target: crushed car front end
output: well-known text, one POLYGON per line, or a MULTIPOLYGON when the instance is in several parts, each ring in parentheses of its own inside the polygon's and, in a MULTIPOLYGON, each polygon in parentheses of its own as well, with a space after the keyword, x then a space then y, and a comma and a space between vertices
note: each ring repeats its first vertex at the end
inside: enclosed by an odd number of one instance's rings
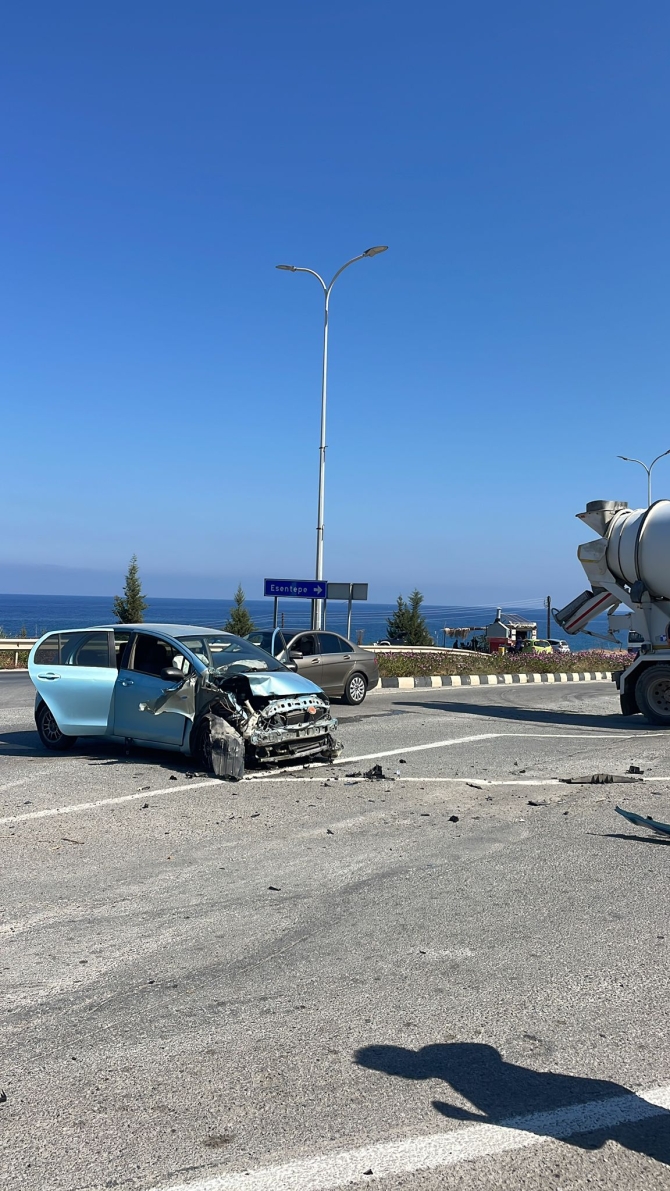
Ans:
POLYGON ((233 780, 242 776, 246 763, 263 764, 293 757, 319 756, 329 760, 335 758, 342 748, 335 738, 338 722, 332 715, 330 703, 323 691, 308 679, 296 673, 248 641, 226 633, 210 632, 198 639, 198 649, 194 650, 195 639, 191 634, 175 640, 191 652, 191 671, 177 686, 164 693, 151 709, 155 713, 178 711, 192 721, 189 737, 190 751, 204 767, 233 780))
MULTIPOLYGON (((195 747, 207 759, 207 734, 212 739, 213 718, 223 719, 243 740, 245 760, 261 764, 295 756, 318 755, 333 759, 341 749, 334 737, 339 723, 332 715, 329 700, 314 684, 287 671, 269 674, 241 673, 221 677, 215 672, 210 671, 200 679, 198 695, 199 713, 194 723, 195 747)), ((212 764, 216 772, 216 755, 212 764)))

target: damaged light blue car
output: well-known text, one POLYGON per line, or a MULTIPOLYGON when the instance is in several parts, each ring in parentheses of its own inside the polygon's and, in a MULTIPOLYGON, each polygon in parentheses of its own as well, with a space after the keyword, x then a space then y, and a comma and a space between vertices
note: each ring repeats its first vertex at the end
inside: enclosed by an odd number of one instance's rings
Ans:
POLYGON ((36 691, 35 718, 40 738, 47 749, 68 750, 80 736, 98 737, 192 754, 200 767, 232 781, 243 777, 245 762, 264 763, 292 757, 317 756, 332 760, 341 749, 335 738, 337 720, 332 717, 329 701, 321 689, 246 640, 211 628, 177 625, 144 624, 107 626, 48 633, 33 646, 27 666, 36 691))

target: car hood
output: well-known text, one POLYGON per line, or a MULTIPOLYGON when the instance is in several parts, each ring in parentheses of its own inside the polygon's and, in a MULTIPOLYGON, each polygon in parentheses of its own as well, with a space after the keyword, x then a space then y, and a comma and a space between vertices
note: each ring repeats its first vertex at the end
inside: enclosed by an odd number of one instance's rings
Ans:
POLYGON ((296 673, 289 671, 274 671, 272 672, 248 672, 244 674, 254 695, 270 697, 281 697, 312 694, 324 695, 319 687, 308 679, 296 673))

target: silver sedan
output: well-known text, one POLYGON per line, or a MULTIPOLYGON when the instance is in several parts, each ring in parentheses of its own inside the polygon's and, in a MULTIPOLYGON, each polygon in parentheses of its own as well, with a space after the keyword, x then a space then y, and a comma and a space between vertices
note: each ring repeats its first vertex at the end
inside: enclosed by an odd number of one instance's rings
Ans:
POLYGON ((379 673, 375 655, 334 632, 325 631, 275 629, 271 630, 257 630, 247 635, 247 639, 284 663, 292 663, 300 674, 317 684, 327 695, 342 698, 348 703, 355 706, 362 704, 368 690, 374 688, 379 683, 379 673))

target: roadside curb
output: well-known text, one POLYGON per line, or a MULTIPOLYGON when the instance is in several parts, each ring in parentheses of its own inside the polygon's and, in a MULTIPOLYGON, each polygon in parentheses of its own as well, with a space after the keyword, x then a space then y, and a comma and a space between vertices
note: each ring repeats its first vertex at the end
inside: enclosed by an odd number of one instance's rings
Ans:
POLYGON ((612 681, 612 672, 532 673, 461 675, 453 676, 441 675, 433 676, 391 677, 381 678, 379 685, 372 689, 371 693, 389 689, 407 689, 520 684, 612 681))

